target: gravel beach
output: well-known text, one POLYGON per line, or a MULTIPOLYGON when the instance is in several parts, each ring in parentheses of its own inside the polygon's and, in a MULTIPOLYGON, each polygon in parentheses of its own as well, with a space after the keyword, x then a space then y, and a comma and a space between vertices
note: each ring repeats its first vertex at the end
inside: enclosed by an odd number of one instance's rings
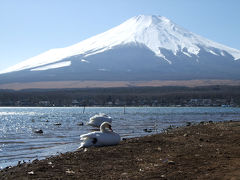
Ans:
POLYGON ((12 179, 16 180, 27 179, 82 179, 170 179, 228 179, 235 180, 240 179, 240 121, 222 122, 218 123, 208 122, 203 122, 196 125, 187 124, 187 126, 166 130, 164 133, 137 138, 122 140, 120 144, 116 146, 102 147, 94 147, 50 157, 43 160, 35 160, 31 163, 25 163, 21 162, 18 166, 12 167, 8 167, 0 171, 0 179, 7 180, 12 179))

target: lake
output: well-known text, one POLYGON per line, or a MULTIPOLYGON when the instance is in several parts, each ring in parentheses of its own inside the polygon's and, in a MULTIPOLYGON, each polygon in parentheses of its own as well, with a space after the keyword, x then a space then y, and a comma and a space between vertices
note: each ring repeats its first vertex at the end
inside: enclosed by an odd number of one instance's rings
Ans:
POLYGON ((105 113, 113 118, 112 127, 115 132, 119 133, 122 138, 138 137, 161 132, 170 126, 181 126, 186 125, 187 122, 196 123, 203 121, 221 121, 240 120, 240 108, 206 107, 126 107, 124 115, 124 107, 86 107, 83 114, 83 107, 51 107, 47 108, 35 107, 0 107, 0 168, 12 165, 16 165, 20 161, 31 161, 35 159, 42 159, 51 155, 55 155, 69 151, 75 151, 80 145, 79 135, 90 132, 93 129, 85 124, 91 116, 100 113, 105 113), (43 129, 43 134, 36 134, 34 131, 38 130, 43 129), (145 128, 151 131, 151 132, 144 131, 145 128), (83 126, 78 124, 84 122, 83 126), (62 125, 56 125, 56 123, 60 124, 62 125))

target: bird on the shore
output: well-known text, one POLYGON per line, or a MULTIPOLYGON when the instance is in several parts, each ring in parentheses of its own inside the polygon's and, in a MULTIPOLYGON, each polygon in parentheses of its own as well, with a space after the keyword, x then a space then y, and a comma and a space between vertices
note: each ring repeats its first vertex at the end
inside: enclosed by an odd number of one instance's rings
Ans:
POLYGON ((112 118, 109 116, 103 113, 99 113, 101 114, 97 114, 90 118, 89 122, 86 124, 94 127, 100 127, 100 126, 103 122, 107 122, 112 123, 112 118))
POLYGON ((86 148, 92 146, 109 146, 118 144, 120 141, 120 135, 112 131, 111 124, 107 122, 103 122, 100 127, 100 131, 91 132, 86 134, 84 134, 80 136, 80 140, 82 140, 80 147, 77 149, 86 148))

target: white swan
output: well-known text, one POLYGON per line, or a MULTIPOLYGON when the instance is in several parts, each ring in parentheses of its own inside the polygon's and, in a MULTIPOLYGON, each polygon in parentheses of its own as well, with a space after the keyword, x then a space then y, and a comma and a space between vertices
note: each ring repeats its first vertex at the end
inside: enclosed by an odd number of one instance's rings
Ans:
POLYGON ((81 144, 80 145, 79 149, 81 148, 93 146, 106 146, 115 145, 119 143, 120 142, 120 138, 119 134, 116 133, 112 131, 111 124, 107 122, 103 122, 100 127, 100 131, 91 132, 86 134, 84 134, 80 136, 80 140, 82 140, 81 144))
POLYGON ((94 127, 100 127, 100 126, 103 122, 107 122, 112 123, 112 118, 109 116, 103 113, 99 113, 101 114, 94 115, 94 116, 90 118, 89 122, 87 124, 94 127))

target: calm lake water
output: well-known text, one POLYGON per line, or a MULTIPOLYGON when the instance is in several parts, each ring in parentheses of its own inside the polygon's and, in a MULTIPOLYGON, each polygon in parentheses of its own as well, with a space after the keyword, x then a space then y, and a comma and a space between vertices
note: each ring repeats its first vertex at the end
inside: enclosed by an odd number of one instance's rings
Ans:
POLYGON ((38 108, 34 107, 30 108, 2 107, 0 109, 0 169, 10 165, 16 165, 18 161, 23 160, 27 162, 36 159, 40 159, 57 154, 76 150, 80 144, 79 135, 90 132, 92 128, 86 125, 85 125, 91 116, 100 113, 105 113, 113 118, 112 126, 114 131, 120 134, 122 138, 127 138, 148 135, 152 133, 158 133, 165 129, 171 125, 178 126, 184 125, 188 122, 197 123, 203 121, 219 121, 240 120, 240 108, 219 108, 209 107, 205 108, 187 107, 158 107, 154 108, 148 107, 126 107, 126 113, 124 114, 124 109, 121 107, 117 108, 101 107, 86 107, 84 115, 82 107, 60 108, 38 108), (42 134, 37 134, 33 132, 38 129, 42 129, 44 133, 42 134), (153 132, 145 132, 144 128, 153 129, 153 132), (77 124, 83 122, 83 127, 77 124), (55 123, 61 123, 61 125, 55 125, 55 123))

